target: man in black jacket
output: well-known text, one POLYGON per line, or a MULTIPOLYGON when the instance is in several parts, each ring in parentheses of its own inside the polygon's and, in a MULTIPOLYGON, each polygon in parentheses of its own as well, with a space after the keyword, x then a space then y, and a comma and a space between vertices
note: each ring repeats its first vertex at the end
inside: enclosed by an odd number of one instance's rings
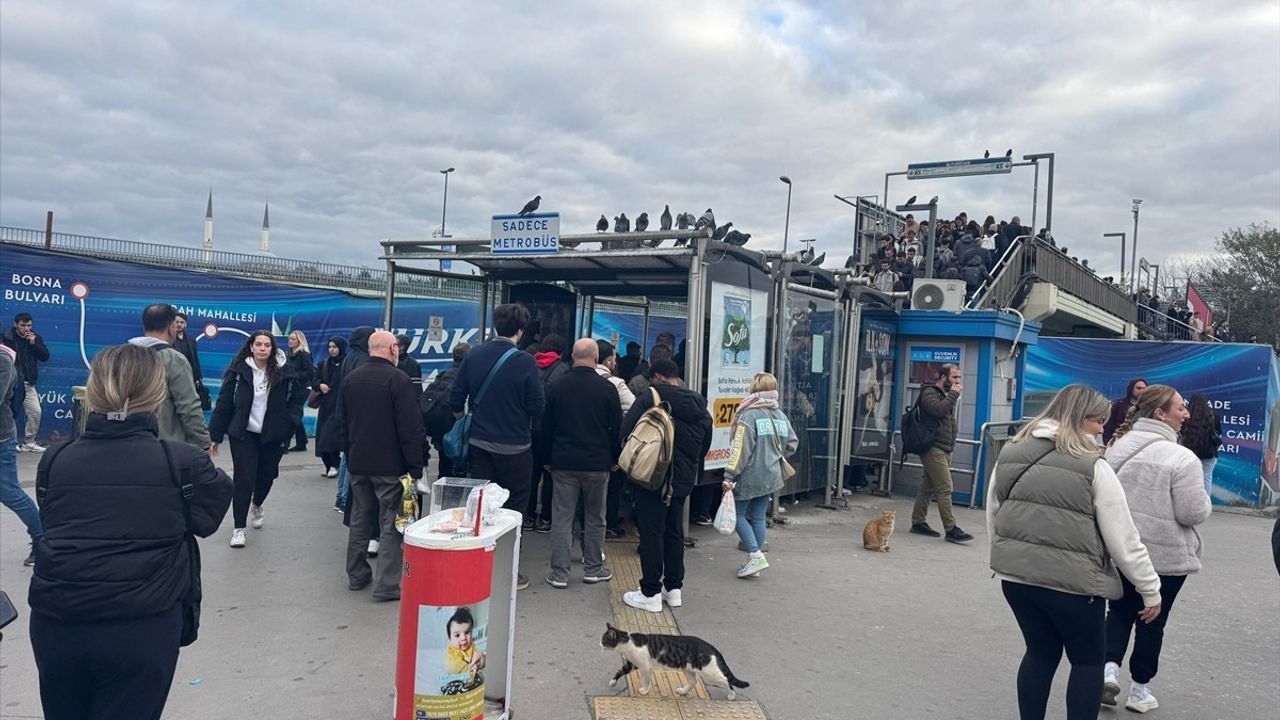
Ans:
MULTIPOLYGON (((340 367, 339 386, 345 378, 369 361, 369 340, 375 329, 368 326, 359 326, 350 333, 347 354, 340 367)), ((349 501, 349 473, 346 452, 341 457, 338 472, 338 504, 347 508, 349 501)), ((335 421, 341 429, 345 427, 343 394, 339 391, 334 413, 335 421)), ((377 554, 377 539, 370 541, 369 554, 377 554)))
POLYGON ((399 477, 406 473, 416 480, 422 477, 424 432, 412 381, 396 367, 399 349, 396 337, 388 331, 376 331, 368 339, 369 360, 355 371, 344 375, 340 389, 342 403, 345 409, 343 429, 350 477, 350 524, 346 563, 350 590, 360 590, 374 582, 373 597, 378 600, 399 600, 403 552, 401 534, 393 527, 404 494, 399 477), (366 553, 374 525, 380 528, 382 541, 378 551, 376 566, 371 572, 366 553))
POLYGON ((415 394, 420 396, 422 392, 422 371, 419 362, 409 354, 411 340, 407 335, 401 334, 396 337, 399 348, 399 359, 396 366, 413 381, 415 394))
POLYGON ((12 327, 0 337, 0 341, 16 352, 15 366, 21 383, 14 388, 14 401, 21 399, 22 410, 25 414, 25 436, 17 438, 19 451, 44 452, 45 448, 37 444, 36 439, 42 414, 37 386, 40 363, 49 361, 50 353, 42 337, 34 331, 32 316, 24 311, 15 315, 12 327))
MULTIPOLYGON (((661 492, 652 492, 636 487, 632 488, 636 515, 635 520, 639 532, 642 573, 641 588, 623 595, 627 605, 659 614, 665 601, 671 608, 682 605, 681 591, 684 578, 684 549, 683 524, 686 500, 703 472, 704 460, 712 441, 712 420, 702 396, 680 385, 678 368, 672 360, 659 360, 651 365, 650 380, 661 401, 669 405, 674 427, 674 458, 671 468, 671 501, 664 504, 661 492)), ((652 391, 639 395, 623 422, 621 437, 629 435, 643 413, 654 406, 652 391)))
POLYGON ((188 361, 191 367, 193 380, 201 399, 203 407, 208 399, 207 391, 201 392, 203 388, 202 378, 203 378, 196 338, 191 337, 187 331, 188 319, 184 313, 177 311, 175 325, 175 337, 170 346, 183 355, 188 361))
POLYGON ((602 564, 605 526, 605 497, 610 471, 615 467, 620 448, 621 407, 618 392, 611 383, 596 372, 598 345, 592 338, 582 338, 574 344, 572 352, 573 367, 549 389, 541 426, 542 457, 546 457, 553 477, 552 550, 548 583, 559 590, 568 586, 573 519, 581 496, 584 508, 583 551, 584 583, 595 583, 610 580, 613 572, 602 564))

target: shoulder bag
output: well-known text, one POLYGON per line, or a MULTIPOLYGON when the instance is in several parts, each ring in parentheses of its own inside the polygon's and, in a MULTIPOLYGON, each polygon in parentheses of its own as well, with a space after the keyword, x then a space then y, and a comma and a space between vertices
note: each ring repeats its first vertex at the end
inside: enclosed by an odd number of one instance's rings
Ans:
MULTIPOLYGON (((797 473, 796 469, 790 464, 786 457, 785 451, 778 431, 777 422, 772 413, 768 413, 770 420, 773 424, 773 433, 774 443, 780 458, 780 467, 782 478, 784 482, 791 480, 797 473)), ((787 424, 790 425, 789 419, 787 424)))
POLYGON ((499 370, 508 359, 520 351, 513 346, 501 356, 490 370, 479 390, 471 397, 466 413, 463 418, 459 419, 444 437, 444 452, 454 463, 456 472, 465 472, 469 451, 469 442, 470 428, 475 410, 485 395, 492 381, 499 370))

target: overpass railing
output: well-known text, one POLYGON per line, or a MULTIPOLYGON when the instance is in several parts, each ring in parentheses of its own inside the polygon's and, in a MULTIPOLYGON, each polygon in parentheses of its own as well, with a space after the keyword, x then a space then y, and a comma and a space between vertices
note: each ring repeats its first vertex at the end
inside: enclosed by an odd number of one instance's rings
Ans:
POLYGON ((991 281, 974 295, 970 308, 1001 308, 1020 304, 1030 283, 1036 281, 1049 283, 1128 322, 1138 322, 1138 305, 1118 287, 1101 279, 1091 270, 1068 257, 1055 247, 1037 238, 1023 236, 1007 252, 991 281))

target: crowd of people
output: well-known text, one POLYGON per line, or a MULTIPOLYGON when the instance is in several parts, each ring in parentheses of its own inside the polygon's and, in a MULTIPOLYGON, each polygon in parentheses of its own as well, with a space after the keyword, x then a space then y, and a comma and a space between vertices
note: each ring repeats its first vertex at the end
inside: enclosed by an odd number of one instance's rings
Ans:
POLYGON ((1140 325, 1161 339, 1201 342, 1210 341, 1234 342, 1228 318, 1207 321, 1197 310, 1193 310, 1185 300, 1166 300, 1144 286, 1132 297, 1138 306, 1140 325))

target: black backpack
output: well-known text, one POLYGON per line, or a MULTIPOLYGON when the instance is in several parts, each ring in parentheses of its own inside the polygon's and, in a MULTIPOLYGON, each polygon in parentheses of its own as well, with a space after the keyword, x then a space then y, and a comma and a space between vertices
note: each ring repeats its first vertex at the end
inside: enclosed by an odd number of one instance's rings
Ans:
POLYGON ((449 432, 455 421, 455 417, 449 405, 449 398, 458 370, 454 367, 438 376, 434 382, 425 390, 419 398, 419 405, 423 420, 426 434, 431 437, 439 437, 449 432))
POLYGON ((901 423, 901 432, 903 443, 902 461, 908 454, 922 455, 933 447, 938 427, 938 422, 926 413, 921 406, 921 398, 929 387, 924 387, 921 391, 912 407, 903 415, 901 423))

